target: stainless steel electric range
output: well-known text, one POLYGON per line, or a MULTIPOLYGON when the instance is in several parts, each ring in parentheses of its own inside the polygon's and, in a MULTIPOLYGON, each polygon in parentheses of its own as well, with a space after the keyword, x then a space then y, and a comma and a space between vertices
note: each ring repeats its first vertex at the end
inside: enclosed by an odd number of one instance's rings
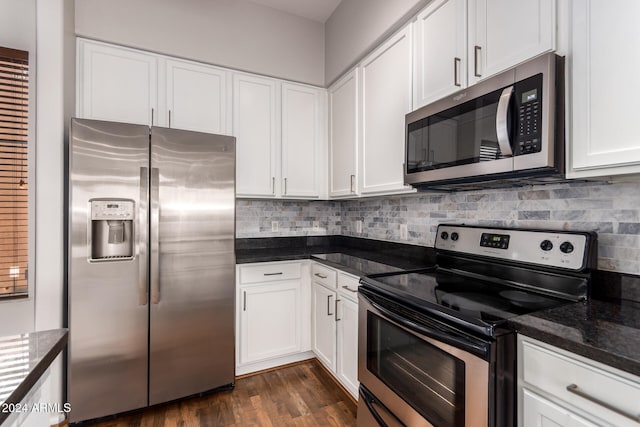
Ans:
POLYGON ((361 397, 358 404, 358 426, 511 427, 515 425, 516 391, 516 356, 515 333, 508 325, 508 320, 516 316, 584 300, 588 297, 591 269, 596 266, 596 233, 493 228, 458 225, 439 225, 435 242, 437 265, 429 269, 372 275, 362 279, 359 291, 359 375, 361 397))

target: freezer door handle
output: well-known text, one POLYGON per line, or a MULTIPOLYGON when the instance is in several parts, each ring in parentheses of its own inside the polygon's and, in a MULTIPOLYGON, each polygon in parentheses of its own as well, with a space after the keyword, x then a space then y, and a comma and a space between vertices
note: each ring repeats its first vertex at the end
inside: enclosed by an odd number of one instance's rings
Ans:
POLYGON ((151 293, 151 304, 157 304, 160 302, 160 288, 159 265, 159 168, 151 168, 150 212, 150 240, 150 271, 151 293))
POLYGON ((149 186, 149 182, 148 167, 140 167, 140 193, 138 207, 138 232, 137 230, 138 239, 137 244, 139 252, 138 266, 139 270, 138 285, 138 304, 142 306, 146 305, 148 300, 147 264, 148 251, 147 246, 147 242, 148 228, 147 230, 148 218, 149 186))

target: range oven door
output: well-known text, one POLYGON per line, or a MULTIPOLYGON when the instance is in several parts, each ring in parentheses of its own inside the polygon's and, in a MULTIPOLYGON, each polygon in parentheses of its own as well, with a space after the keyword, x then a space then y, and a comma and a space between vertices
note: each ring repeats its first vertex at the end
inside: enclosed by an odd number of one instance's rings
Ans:
POLYGON ((450 334, 444 331, 442 325, 435 321, 431 325, 415 317, 399 315, 397 311, 383 306, 377 298, 367 296, 361 291, 359 295, 359 378, 361 385, 361 394, 358 410, 358 427, 370 427, 372 418, 381 426, 419 426, 462 427, 466 426, 489 427, 490 363, 477 354, 490 354, 491 343, 466 338, 452 328, 450 334))

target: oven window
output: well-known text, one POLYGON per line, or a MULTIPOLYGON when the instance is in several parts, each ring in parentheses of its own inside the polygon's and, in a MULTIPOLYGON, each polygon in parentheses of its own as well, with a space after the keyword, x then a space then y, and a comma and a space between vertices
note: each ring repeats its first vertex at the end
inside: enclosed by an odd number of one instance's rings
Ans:
POLYGON ((367 328, 367 369, 375 375, 400 397, 432 424, 441 427, 464 427, 465 419, 465 367, 464 362, 368 311, 367 328))

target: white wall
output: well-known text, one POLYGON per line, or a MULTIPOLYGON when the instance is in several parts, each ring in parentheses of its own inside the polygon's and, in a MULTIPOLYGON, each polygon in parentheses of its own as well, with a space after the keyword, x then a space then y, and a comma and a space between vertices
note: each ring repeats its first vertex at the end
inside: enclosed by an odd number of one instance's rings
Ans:
MULTIPOLYGON (((35 146, 36 88, 36 0, 0 0, 0 46, 28 51, 30 63, 29 112, 29 127, 28 131, 29 139, 29 182, 34 183, 35 146)), ((34 267, 34 228, 35 218, 33 214, 33 209, 30 209, 30 256, 29 299, 0 301, 0 335, 14 334, 34 330, 34 271, 38 271, 34 267)), ((35 194, 31 186, 29 199, 30 207, 34 206, 35 194)))
POLYGON ((76 31, 78 35, 96 39, 232 68, 316 85, 324 85, 324 26, 319 23, 244 0, 76 0, 76 31))
MULTIPOLYGON (((57 329, 64 325, 64 212, 65 208, 64 191, 65 176, 64 169, 64 151, 69 118, 73 111, 75 77, 74 0, 37 0, 37 87, 37 168, 36 187, 37 191, 36 210, 36 279, 35 330, 57 329)), ((42 389, 42 401, 49 403, 62 403, 63 365, 59 356, 50 369, 50 375, 42 389)), ((53 414, 48 424, 58 423, 63 419, 53 414)))
POLYGON ((346 71, 354 65, 376 46, 400 26, 408 18, 429 2, 427 0, 343 0, 325 24, 325 83, 330 84, 346 71))

